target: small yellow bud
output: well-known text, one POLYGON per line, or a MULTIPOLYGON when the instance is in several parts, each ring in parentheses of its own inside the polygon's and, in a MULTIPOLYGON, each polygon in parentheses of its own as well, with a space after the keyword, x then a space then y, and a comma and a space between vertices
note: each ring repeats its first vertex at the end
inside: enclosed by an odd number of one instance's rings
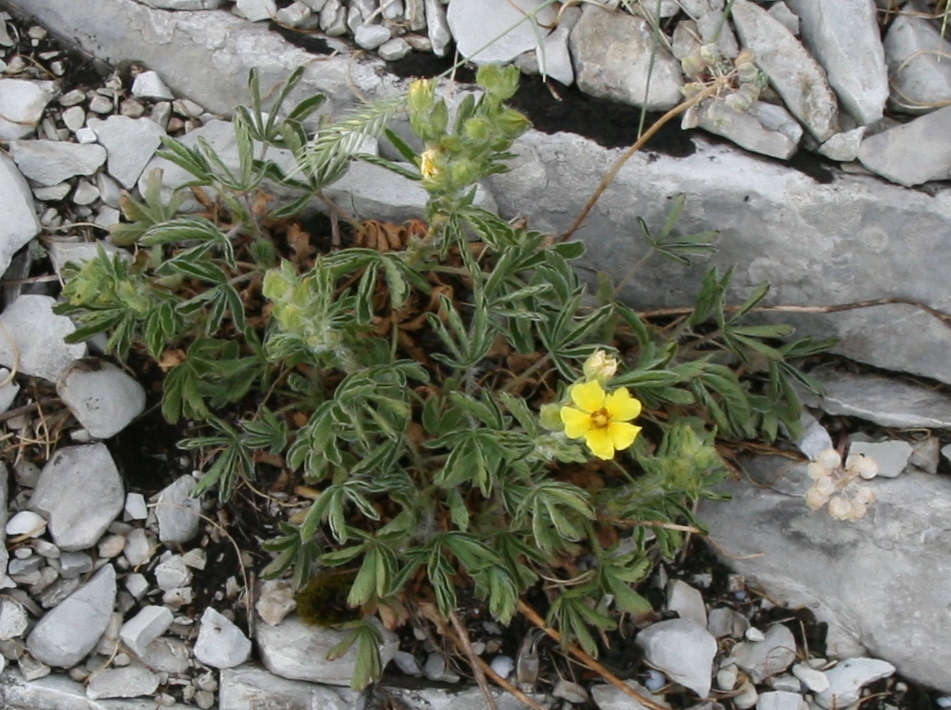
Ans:
POLYGON ((585 379, 589 381, 597 381, 603 384, 609 380, 616 374, 619 364, 617 358, 609 355, 603 350, 597 350, 587 359, 583 365, 583 371, 585 379))
POLYGON ((431 179, 437 176, 439 172, 438 166, 436 164, 437 151, 430 149, 423 152, 420 156, 420 170, 421 174, 424 179, 431 179))

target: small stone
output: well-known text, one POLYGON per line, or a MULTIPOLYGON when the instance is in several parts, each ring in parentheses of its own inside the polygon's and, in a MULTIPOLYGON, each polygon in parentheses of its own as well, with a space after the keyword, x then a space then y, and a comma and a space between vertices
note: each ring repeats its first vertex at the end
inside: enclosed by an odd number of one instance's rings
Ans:
POLYGON ((121 668, 106 668, 99 671, 92 677, 87 685, 86 694, 90 700, 96 700, 108 698, 132 698, 147 695, 152 695, 158 687, 160 681, 159 676, 140 664, 134 664, 121 668))
POLYGON ((391 35, 390 30, 382 25, 376 24, 363 24, 356 29, 354 38, 357 45, 366 50, 373 50, 378 48, 391 39, 391 35))
MULTIPOLYGON (((40 377, 55 382, 61 373, 75 360, 86 355, 86 344, 66 344, 63 339, 75 331, 76 327, 68 317, 54 314, 52 309, 55 303, 51 297, 37 294, 24 294, 8 305, 0 316, 0 321, 5 329, 5 337, 0 339, 0 364, 9 367, 16 367, 20 373, 40 377)), ((4 193, 0 187, 0 199, 4 193)))
POLYGON ((703 627, 688 619, 672 619, 655 623, 638 633, 635 639, 636 644, 644 649, 645 659, 651 666, 660 670, 673 680, 694 692, 702 698, 706 698, 710 693, 713 660, 717 651, 716 639, 703 627))
POLYGON ((74 552, 63 552, 59 558, 61 576, 65 578, 71 578, 88 573, 93 570, 93 561, 88 553, 76 551, 74 552))
POLYGON ((830 684, 828 689, 816 695, 815 700, 819 706, 828 710, 847 707, 859 701, 861 689, 870 683, 890 676, 895 673, 895 667, 883 660, 867 658, 850 658, 825 672, 830 684))
POLYGON ((102 539, 98 546, 98 553, 100 558, 111 559, 120 555, 125 547, 126 539, 123 535, 109 535, 102 539))
POLYGON ((159 101, 172 101, 175 97, 155 71, 145 71, 135 77, 131 90, 132 95, 139 98, 144 98, 159 101))
POLYGON ((304 3, 297 1, 288 6, 278 10, 275 15, 275 19, 279 24, 291 27, 298 27, 302 25, 311 17, 312 11, 304 3))
MULTIPOLYGON (((448 22, 445 6, 438 0, 424 0, 426 23, 429 37, 432 47, 432 52, 439 57, 446 56, 449 44, 453 39, 453 33, 448 22)), ((481 54, 480 60, 485 61, 481 54)))
POLYGON ((33 538, 39 537, 45 533, 47 526, 47 520, 40 515, 32 511, 26 510, 17 513, 9 519, 5 527, 6 536, 14 537, 25 536, 33 538))
POLYGON ((124 549, 124 553, 126 558, 133 567, 137 567, 146 563, 153 555, 157 546, 154 538, 145 530, 141 528, 135 528, 126 537, 126 545, 124 549))
POLYGON ((80 179, 74 192, 72 200, 75 204, 82 205, 88 205, 96 202, 99 198, 99 194, 98 189, 85 179, 80 179))
POLYGON ((91 119, 87 123, 94 130, 99 141, 106 149, 108 156, 107 168, 110 175, 128 189, 132 189, 147 164, 161 143, 162 129, 153 122, 145 118, 135 119, 124 116, 112 116, 105 120, 91 119))
POLYGON ((235 13, 252 22, 258 22, 268 20, 276 15, 277 11, 276 3, 272 0, 237 0, 235 7, 233 9, 235 13))
POLYGON ((765 634, 757 628, 750 626, 746 631, 744 635, 745 639, 752 642, 763 642, 766 638, 765 634))
POLYGON ((586 703, 589 697, 587 691, 579 684, 560 678, 551 692, 554 697, 563 699, 571 703, 580 704, 586 703))
POLYGON ((492 659, 490 666, 494 672, 495 672, 500 676, 507 679, 515 669, 515 662, 510 656, 500 655, 492 659))
POLYGON ((866 130, 865 125, 848 131, 835 134, 819 147, 818 152, 823 155, 833 160, 844 162, 853 161, 857 158, 860 146, 866 130))
POLYGON ((69 193, 72 187, 66 182, 47 187, 34 187, 33 191, 35 198, 41 201, 57 202, 63 200, 69 193))
POLYGON ((84 109, 79 106, 73 106, 63 112, 62 117, 64 124, 70 131, 74 132, 85 126, 86 116, 84 109))
POLYGON ((163 606, 155 606, 149 605, 143 607, 136 615, 122 626, 119 635, 123 643, 137 655, 141 656, 145 654, 149 645, 168 630, 172 623, 173 616, 170 610, 163 606))
POLYGON ((906 186, 912 186, 935 180, 947 180, 951 169, 951 106, 947 106, 863 139, 857 158, 866 168, 891 181, 906 186))
POLYGON ((0 140, 10 141, 26 137, 33 133, 43 117, 44 111, 54 94, 54 85, 50 82, 9 79, 0 79, 0 140))
POLYGON ((378 49, 379 56, 386 61, 397 61, 408 55, 412 50, 411 45, 403 38, 397 37, 384 42, 378 49))
POLYGON ((825 672, 814 668, 804 663, 797 663, 792 668, 792 674, 808 688, 812 693, 819 693, 823 692, 829 688, 830 684, 829 680, 825 672))
POLYGON ((804 706, 804 700, 802 696, 795 692, 773 691, 768 691, 760 694, 756 704, 756 710, 801 710, 804 706))
POLYGON ((155 577, 158 587, 163 590, 167 591, 178 588, 185 587, 190 584, 192 578, 192 574, 185 564, 181 555, 172 555, 167 559, 160 563, 155 569, 155 577))
POLYGON ((199 634, 194 649, 195 657, 203 664, 216 668, 232 668, 243 663, 251 656, 251 642, 235 624, 211 607, 207 607, 202 616, 199 634))
POLYGON ((57 393, 82 426, 94 437, 104 439, 113 436, 123 429, 145 410, 145 389, 133 378, 115 365, 97 358, 87 358, 75 361, 57 380, 57 393))
POLYGON ((796 645, 792 632, 783 624, 776 624, 767 631, 763 640, 758 642, 744 641, 736 645, 730 655, 731 660, 741 669, 748 673, 754 683, 760 683, 769 677, 785 671, 795 659, 796 645))
POLYGON ((676 612, 680 618, 689 619, 704 627, 707 627, 707 614, 702 594, 696 589, 681 580, 672 580, 667 584, 667 611, 676 612))
POLYGON ((96 95, 91 100, 89 106, 89 110, 98 114, 108 114, 113 111, 114 105, 112 101, 104 96, 96 95))
POLYGON ((140 493, 131 492, 126 494, 126 499, 124 509, 124 516, 126 520, 145 520, 148 516, 148 511, 144 496, 140 493))
POLYGON ((137 600, 141 599, 150 588, 149 583, 145 576, 139 573, 128 574, 125 580, 125 585, 128 592, 137 600))
POLYGON ((273 626, 278 624, 297 607, 293 586, 283 580, 265 580, 261 586, 255 606, 258 616, 267 624, 273 626))
POLYGON ((880 442, 864 442, 856 441, 850 444, 849 456, 862 454, 875 460, 879 466, 878 476, 886 478, 894 478, 901 474, 906 468, 913 449, 908 442, 897 440, 891 440, 880 442))
POLYGON ((20 171, 28 178, 41 185, 48 186, 56 185, 77 175, 89 176, 95 173, 106 161, 106 151, 99 145, 83 145, 58 141, 31 140, 13 142, 10 146, 10 152, 20 171))
POLYGON ((159 493, 155 508, 155 512, 159 527, 159 537, 162 542, 170 542, 183 544, 189 541, 198 534, 200 519, 200 501, 189 496, 196 483, 195 479, 190 476, 182 476, 159 493))
POLYGON ((732 700, 735 707, 741 710, 748 710, 756 705, 759 698, 759 694, 753 684, 746 682, 741 685, 737 694, 733 696, 732 700))
POLYGON ((26 630, 29 624, 29 617, 23 606, 12 598, 2 598, 0 601, 0 640, 6 641, 21 637, 26 630))
MULTIPOLYGON (((453 0, 448 9, 447 19, 450 30, 460 53, 468 59, 478 64, 501 63, 509 62, 523 52, 536 49, 539 35, 548 34, 544 28, 552 26, 555 17, 554 8, 544 6, 542 0, 517 0, 510 2, 503 0, 453 0), (534 20, 526 20, 526 14, 536 12, 534 20)), ((427 19, 429 19, 429 7, 427 6, 427 19)))
POLYGON ((82 90, 74 89, 60 96, 57 101, 63 108, 74 107, 86 101, 86 95, 82 90))

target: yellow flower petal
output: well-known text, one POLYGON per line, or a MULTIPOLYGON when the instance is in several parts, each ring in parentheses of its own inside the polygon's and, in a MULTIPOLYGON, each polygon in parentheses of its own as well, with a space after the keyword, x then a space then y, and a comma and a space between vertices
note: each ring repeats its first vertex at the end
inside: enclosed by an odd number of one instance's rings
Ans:
POLYGON ((595 456, 604 460, 614 459, 615 448, 611 438, 606 427, 600 429, 591 429, 585 435, 585 442, 595 456))
POLYGON ((635 418, 640 415, 642 407, 641 402, 632 396, 626 388, 619 388, 605 398, 605 407, 607 411, 611 416, 612 420, 621 421, 628 421, 635 418))
POLYGON ((560 409, 560 417, 565 426, 565 433, 570 438, 579 438, 585 435, 592 427, 591 419, 590 415, 577 409, 572 407, 565 406, 560 409))
POLYGON ((642 428, 628 423, 611 421, 606 430, 612 442, 615 449, 620 450, 626 449, 632 445, 642 428))
POLYGON ((604 408, 604 405, 606 393, 600 384, 596 381, 588 382, 574 385, 569 388, 569 396, 578 408, 587 413, 592 413, 604 408))

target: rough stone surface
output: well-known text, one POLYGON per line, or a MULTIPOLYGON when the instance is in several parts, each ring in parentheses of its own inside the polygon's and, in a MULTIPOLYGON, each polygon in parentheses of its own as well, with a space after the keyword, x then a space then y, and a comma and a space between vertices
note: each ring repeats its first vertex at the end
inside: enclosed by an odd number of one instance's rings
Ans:
POLYGON ((84 358, 74 362, 63 373, 57 381, 57 393, 81 425, 96 439, 106 439, 118 433, 144 411, 146 402, 146 392, 138 381, 113 364, 96 358, 84 358))
POLYGON ((951 171, 951 105, 920 117, 908 123, 898 125, 864 139, 859 149, 858 158, 865 167, 891 181, 906 186, 912 186, 935 180, 947 180, 951 171))
POLYGON ((555 20, 555 9, 550 5, 543 7, 542 0, 460 0, 455 0, 448 5, 447 19, 458 50, 466 58, 478 64, 501 63, 509 62, 523 52, 535 49, 538 43, 539 32, 543 37, 555 20), (535 22, 526 19, 527 14, 537 11, 535 22))
MULTIPOLYGON (((591 695, 599 710, 648 710, 648 707, 640 703, 623 691, 608 684, 596 684, 591 687, 591 695)), ((624 683, 639 694, 664 707, 670 707, 662 696, 654 695, 646 688, 635 681, 629 680, 624 683)))
POLYGON ((194 538, 198 533, 200 522, 200 500, 190 496, 190 491, 196 486, 196 480, 190 476, 182 476, 160 492, 155 508, 155 512, 159 527, 159 534, 161 542, 168 542, 184 544, 194 538))
POLYGON ((925 17, 910 12, 898 14, 889 27, 884 39, 884 50, 891 86, 891 107, 898 111, 915 114, 925 113, 933 109, 935 105, 943 105, 951 101, 951 43, 941 36, 941 32, 925 17))
POLYGON ((195 658, 207 666, 215 668, 232 668, 240 665, 248 660, 252 647, 251 642, 235 624, 212 607, 207 607, 202 615, 199 634, 194 649, 195 658))
POLYGON ((161 79, 157 72, 153 71, 145 71, 136 76, 131 89, 133 96, 141 98, 146 98, 158 101, 172 101, 175 97, 161 79))
POLYGON ((825 673, 829 682, 829 689, 817 694, 815 698, 818 705, 828 710, 849 706, 857 702, 860 698, 860 691, 865 685, 890 676, 895 673, 895 668, 889 663, 877 659, 863 658, 853 658, 844 661, 825 673))
POLYGON ((93 546, 121 511, 124 503, 124 490, 122 480, 110 453, 104 444, 92 444, 59 448, 44 467, 29 503, 31 509, 46 515, 53 540, 59 548, 65 551, 79 551, 93 546))
POLYGON ((154 694, 159 684, 159 676, 144 666, 137 664, 133 664, 125 667, 103 669, 90 680, 86 689, 87 697, 94 700, 106 698, 132 698, 154 694))
POLYGON ((723 487, 734 496, 727 502, 702 502, 699 512, 729 566, 758 584, 773 598, 793 608, 807 607, 829 625, 828 652, 837 657, 861 656, 865 651, 894 665, 902 675, 943 692, 951 692, 947 669, 951 663, 951 619, 946 612, 951 599, 946 581, 951 573, 951 548, 946 531, 951 509, 951 483, 943 477, 908 472, 897 478, 866 482, 877 497, 864 520, 846 524, 835 521, 824 512, 810 512, 803 499, 810 482, 803 465, 792 465, 784 459, 764 458, 751 461, 744 467, 757 483, 730 482, 723 487))
POLYGON ((706 100, 698 107, 697 114, 700 127, 709 132, 727 138, 738 145, 750 151, 781 159, 788 159, 796 152, 803 129, 781 107, 757 102, 746 111, 737 111, 721 99, 706 100), (768 128, 759 117, 758 109, 769 111, 766 107, 786 113, 790 125, 798 129, 798 135, 791 136, 781 130, 768 128))
POLYGON ((119 636, 123 643, 139 656, 144 655, 148 646, 168 629, 174 619, 170 610, 163 606, 147 605, 142 607, 136 615, 122 626, 119 636))
POLYGON ((657 668, 673 680, 696 693, 702 699, 706 698, 710 691, 713 660, 717 652, 717 644, 715 639, 704 627, 689 619, 671 619, 655 623, 638 633, 634 641, 644 650, 646 660, 652 668, 657 668))
POLYGON ((810 373, 826 388, 821 398, 807 397, 809 405, 814 404, 829 414, 857 417, 884 427, 903 429, 951 429, 951 397, 928 387, 892 377, 869 374, 857 374, 819 369, 810 373))
POLYGON ((235 13, 253 22, 265 21, 275 16, 277 12, 277 7, 274 0, 237 0, 234 9, 235 13))
POLYGON ((87 124, 96 134, 99 141, 105 148, 108 155, 107 167, 109 174, 127 189, 132 189, 156 150, 160 145, 164 130, 148 118, 135 119, 124 116, 111 116, 106 119, 90 119, 87 124))
POLYGON ((756 63, 768 77, 772 86, 783 99, 791 113, 801 120, 816 139, 823 142, 836 132, 838 102, 827 81, 823 70, 785 26, 768 14, 766 10, 748 0, 735 0, 732 9, 732 15, 743 46, 753 51, 756 63))
POLYGON ((55 315, 51 310, 55 302, 51 297, 28 293, 19 297, 0 314, 0 323, 3 327, 0 333, 0 364, 27 375, 37 376, 55 382, 61 373, 76 359, 84 356, 86 352, 85 343, 67 344, 62 339, 76 330, 71 320, 64 316, 55 315))
POLYGON ((849 448, 849 455, 864 455, 875 460, 879 466, 878 476, 886 478, 894 478, 902 473, 905 469, 913 452, 913 447, 908 442, 899 440, 888 440, 879 442, 872 442, 854 441, 849 448))
POLYGON ((29 186, 11 159, 4 154, 0 154, 0 204, 4 204, 4 217, 0 224, 0 274, 8 268, 14 253, 24 246, 40 231, 41 227, 33 206, 32 195, 29 186))
POLYGON ((107 626, 113 610, 116 594, 116 573, 111 564, 106 564, 92 579, 40 619, 28 637, 26 647, 36 659, 50 666, 68 668, 75 665, 94 649, 107 626))
POLYGON ((46 106, 56 93, 52 82, 41 82, 6 78, 0 80, 0 140, 15 140, 32 134, 42 118, 46 106))
MULTIPOLYGON (((294 680, 303 680, 330 685, 346 686, 350 683, 356 658, 356 647, 351 647, 345 655, 334 661, 326 661, 327 652, 343 640, 347 632, 333 629, 308 626, 295 614, 284 619, 280 624, 272 626, 260 621, 255 624, 254 635, 260 657, 267 669, 278 676, 294 680)), ((398 648, 397 637, 390 632, 381 629, 384 641, 380 651, 383 667, 391 660, 398 648)))
POLYGON ((271 706, 285 710, 310 710, 315 707, 324 710, 349 710, 350 704, 333 689, 306 682, 282 678, 253 665, 243 665, 238 667, 222 669, 220 677, 219 710, 255 710, 271 706))
POLYGON ((571 32, 569 42, 573 56, 577 84, 582 91, 590 95, 638 106, 646 105, 649 110, 667 110, 680 102, 683 79, 679 62, 662 47, 654 47, 651 28, 646 20, 620 12, 608 11, 593 5, 586 5, 582 16, 571 32), (650 86, 646 85, 650 69, 650 86))
POLYGON ((803 38, 815 57, 828 73, 829 82, 837 94, 844 109, 861 125, 867 125, 880 119, 890 91, 876 8, 873 0, 787 0, 788 7, 799 16, 800 27, 803 38))
MULTIPOLYGON (((760 683, 770 677, 783 672, 792 664, 796 657, 796 640, 789 628, 782 624, 774 624, 764 635, 760 635, 760 640, 750 640, 739 643, 731 651, 730 660, 749 674, 754 683, 760 683)), ((750 633, 756 629, 750 628, 750 633)))
POLYGON ((91 144, 84 145, 69 142, 42 140, 26 140, 11 142, 10 153, 22 174, 26 177, 43 186, 52 186, 78 175, 91 175, 106 162, 106 151, 102 146, 91 144))

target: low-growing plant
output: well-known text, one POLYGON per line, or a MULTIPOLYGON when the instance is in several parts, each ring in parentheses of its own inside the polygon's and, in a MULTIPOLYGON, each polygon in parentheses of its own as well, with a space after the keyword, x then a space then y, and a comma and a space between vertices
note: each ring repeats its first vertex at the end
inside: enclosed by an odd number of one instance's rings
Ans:
MULTIPOLYGON (((647 319, 614 298, 615 286, 606 276, 590 295, 572 265, 585 248, 504 219, 477 203, 479 181, 505 169, 513 141, 530 126, 524 116, 504 105, 517 89, 517 70, 486 66, 477 73, 481 93, 467 95, 452 112, 431 81, 414 81, 404 104, 388 101, 335 124, 324 119, 311 139, 302 124, 320 103, 314 98, 282 114, 283 102, 301 74, 295 73, 266 112, 253 74, 251 107, 234 115, 239 164, 229 167, 204 142, 192 149, 167 139, 164 156, 196 176, 189 187, 204 188, 205 214, 179 215, 160 199, 161 175, 152 176, 142 204, 127 197, 115 237, 135 250, 68 268, 60 310, 81 324, 74 341, 107 331, 111 353, 153 357, 165 371, 162 410, 168 421, 186 420, 196 433, 180 446, 202 451, 205 466, 195 493, 216 489, 223 503, 264 467, 278 468, 313 490, 313 500, 279 523, 281 533, 264 545, 274 555, 265 575, 291 574, 307 609, 335 606, 332 621, 351 629, 335 656, 356 644, 358 661, 353 685, 361 688, 380 675, 376 614, 388 628, 401 624, 417 604, 433 602, 446 619, 462 604, 482 603, 493 617, 507 624, 527 591, 538 588, 547 600, 547 622, 591 655, 598 653, 597 633, 615 629, 619 616, 651 609, 636 589, 658 558, 675 555, 695 520, 692 506, 726 473, 717 438, 776 439, 781 425, 795 432, 801 407, 791 380, 809 381, 789 362, 823 347, 806 339, 782 344, 789 327, 747 323, 747 317, 768 292, 764 284, 736 308, 725 304, 732 273, 707 272, 690 314, 647 319), (314 243, 294 215, 343 172, 363 139, 384 134, 402 154, 402 164, 360 155, 420 183, 430 194, 423 220, 400 225, 357 223, 339 245, 314 243), (425 146, 418 155, 385 124, 401 110, 425 146), (284 172, 269 157, 282 149, 295 155, 300 172, 284 172), (297 189, 301 196, 273 209, 265 191, 297 189), (329 605, 328 590, 338 590, 344 600, 329 605)), ((641 222, 653 255, 684 261, 713 248, 713 233, 683 235, 675 227, 685 198, 676 195, 669 220, 655 233, 641 222)))

